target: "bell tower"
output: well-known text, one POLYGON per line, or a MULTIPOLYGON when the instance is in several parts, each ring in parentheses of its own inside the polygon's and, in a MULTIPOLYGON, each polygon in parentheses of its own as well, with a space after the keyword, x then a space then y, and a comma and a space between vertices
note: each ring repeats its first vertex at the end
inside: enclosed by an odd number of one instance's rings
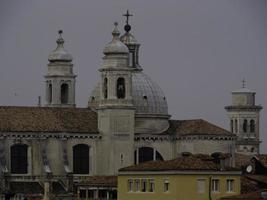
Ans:
POLYGON ((229 118, 230 124, 230 131, 237 135, 236 148, 236 152, 246 154, 259 154, 260 150, 260 144, 261 142, 259 138, 260 113, 262 106, 255 104, 255 95, 256 93, 250 90, 245 87, 245 80, 243 80, 243 84, 241 89, 232 92, 232 105, 225 107, 229 118))
POLYGON ((64 48, 64 40, 62 37, 63 30, 58 31, 59 37, 57 40, 57 48, 50 54, 48 59, 49 61, 47 74, 45 76, 46 92, 46 106, 51 107, 75 107, 75 80, 76 76, 73 72, 72 55, 67 52, 64 48))
POLYGON ((98 109, 98 128, 103 137, 102 149, 104 149, 103 155, 98 162, 102 163, 97 166, 101 166, 98 173, 106 175, 117 173, 119 168, 125 167, 134 163, 134 154, 133 150, 134 142, 134 120, 135 110, 133 105, 132 90, 132 73, 133 69, 128 66, 128 59, 129 51, 126 45, 121 42, 119 36, 121 35, 115 22, 115 27, 112 33, 113 38, 111 42, 106 45, 103 52, 104 53, 103 64, 99 70, 101 79, 100 90, 100 101, 98 109))

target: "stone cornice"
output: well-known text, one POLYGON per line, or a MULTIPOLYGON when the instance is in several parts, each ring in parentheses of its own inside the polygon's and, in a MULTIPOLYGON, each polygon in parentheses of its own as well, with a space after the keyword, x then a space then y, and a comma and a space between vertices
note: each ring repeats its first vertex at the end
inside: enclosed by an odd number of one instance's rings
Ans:
POLYGON ((56 133, 38 132, 39 133, 33 132, 1 132, 0 135, 0 139, 6 138, 19 139, 17 138, 30 139, 46 139, 50 138, 63 139, 76 139, 74 138, 81 139, 100 139, 103 137, 99 134, 95 133, 94 134, 90 133, 56 133))

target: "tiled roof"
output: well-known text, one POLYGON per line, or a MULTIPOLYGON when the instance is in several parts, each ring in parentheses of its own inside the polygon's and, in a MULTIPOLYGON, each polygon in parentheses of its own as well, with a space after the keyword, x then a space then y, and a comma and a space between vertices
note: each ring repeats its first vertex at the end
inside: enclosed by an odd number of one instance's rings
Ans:
POLYGON ((254 155, 248 155, 236 153, 235 156, 235 167, 240 168, 245 167, 249 164, 251 163, 250 160, 253 156, 254 155))
POLYGON ((203 135, 224 135, 235 136, 234 134, 209 122, 201 119, 194 119, 192 120, 171 120, 169 121, 170 125, 169 130, 168 128, 167 133, 175 133, 178 135, 203 135))
POLYGON ((242 195, 244 193, 248 193, 253 192, 262 188, 262 186, 261 188, 257 181, 247 177, 248 176, 241 176, 241 191, 242 195))
POLYGON ((96 113, 88 108, 59 108, 37 107, 18 107, 0 106, 0 131, 3 132, 65 132, 88 133, 97 133, 97 117, 96 113))
MULTIPOLYGON (((176 171, 174 170, 181 171, 190 171, 194 170, 203 171, 221 171, 221 167, 219 163, 218 165, 211 156, 199 154, 198 155, 182 156, 172 160, 162 161, 151 161, 135 165, 120 169, 119 171, 176 171)), ((239 171, 236 169, 227 167, 222 170, 228 170, 239 171)))
POLYGON ((94 186, 111 187, 117 187, 117 176, 88 176, 80 182, 76 183, 76 185, 83 186, 94 186))
POLYGON ((264 199, 262 197, 262 192, 265 191, 266 193, 266 190, 262 189, 263 190, 254 191, 249 193, 243 194, 233 196, 223 197, 219 199, 222 200, 234 200, 238 199, 247 200, 260 200, 264 199))
POLYGON ((10 182, 10 191, 15 194, 21 193, 24 194, 43 194, 44 191, 40 184, 37 182, 10 182))
POLYGON ((262 154, 254 156, 254 158, 258 160, 266 169, 267 167, 267 154, 262 154))
POLYGON ((245 167, 250 164, 251 164, 251 159, 255 159, 259 162, 266 168, 267 168, 267 154, 252 155, 248 155, 236 153, 235 156, 235 166, 239 168, 245 167))

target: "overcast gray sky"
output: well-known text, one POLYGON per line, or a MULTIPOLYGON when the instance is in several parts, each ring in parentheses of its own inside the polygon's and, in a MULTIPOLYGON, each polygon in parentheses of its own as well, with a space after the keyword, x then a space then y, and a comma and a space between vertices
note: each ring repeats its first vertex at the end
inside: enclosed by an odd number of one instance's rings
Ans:
POLYGON ((37 98, 40 94, 44 100, 44 80, 43 76, 46 72, 46 67, 48 55, 56 47, 57 31, 63 28, 63 36, 66 41, 65 47, 74 57, 74 70, 77 75, 76 93, 77 105, 85 108, 90 93, 99 79, 98 69, 102 63, 102 52, 104 45, 110 41, 114 21, 118 21, 122 33, 125 20, 122 15, 128 8, 134 15, 130 20, 132 32, 141 44, 140 57, 140 63, 147 74, 161 86, 168 100, 169 112, 174 119, 185 119, 202 118, 228 129, 228 122, 224 106, 231 103, 231 91, 241 87, 241 82, 244 77, 247 81, 247 87, 257 92, 256 102, 264 107, 261 113, 261 138, 263 142, 261 146, 262 152, 267 153, 267 114, 267 95, 266 91, 267 79, 267 1, 261 0, 148 0, 56 0, 0 0, 0 105, 24 105, 28 106, 37 105, 37 98))

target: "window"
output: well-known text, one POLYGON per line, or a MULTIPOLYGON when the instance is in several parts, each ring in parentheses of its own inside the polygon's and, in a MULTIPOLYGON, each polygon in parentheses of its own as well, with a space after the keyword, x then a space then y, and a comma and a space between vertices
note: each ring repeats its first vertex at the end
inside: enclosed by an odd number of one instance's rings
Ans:
POLYGON ((125 97, 125 82, 124 78, 118 78, 117 83, 117 98, 120 99, 124 99, 125 97))
POLYGON ((28 146, 24 144, 16 144, 12 146, 11 147, 11 173, 20 174, 27 174, 28 172, 27 167, 28 169, 28 155, 27 157, 28 151, 28 146))
POLYGON ((149 192, 154 192, 155 188, 155 184, 154 179, 150 179, 148 180, 149 182, 149 192))
POLYGON ((106 77, 104 80, 103 91, 104 100, 105 99, 107 99, 108 93, 108 80, 106 77))
POLYGON ((52 101, 52 86, 51 82, 48 86, 48 103, 51 103, 52 101))
POLYGON ((227 182, 227 192, 234 192, 234 180, 232 179, 228 179, 227 182))
POLYGON ((197 192, 200 193, 205 193, 205 188, 206 180, 204 179, 198 179, 197 182, 197 192))
POLYGON ((246 133, 247 131, 247 122, 246 118, 243 122, 243 132, 246 133))
POLYGON ((232 133, 233 131, 233 119, 231 119, 230 123, 230 127, 232 133))
POLYGON ((253 133, 255 132, 255 121, 254 120, 250 120, 250 132, 253 133))
POLYGON ((214 179, 213 178, 212 183, 211 187, 213 188, 211 188, 212 192, 219 192, 219 180, 218 179, 214 179))
POLYGON ((137 150, 138 152, 138 154, 137 154, 136 150, 134 156, 135 156, 134 161, 135 159, 135 164, 140 163, 146 162, 149 161, 153 161, 155 157, 155 160, 164 160, 162 156, 158 151, 154 151, 154 149, 150 147, 142 147, 137 150), (137 155, 138 155, 138 159, 137 160, 137 155), (156 155, 153 154, 155 153, 156 155))
POLYGON ((78 144, 73 147, 73 173, 76 174, 88 174, 89 172, 89 146, 84 144, 78 144))
POLYGON ((135 191, 138 192, 140 191, 140 181, 141 180, 137 179, 135 181, 135 191))
POLYGON ((130 179, 128 181, 128 192, 132 192, 133 190, 133 181, 134 180, 130 179))
POLYGON ((165 192, 169 192, 169 179, 165 179, 164 182, 164 189, 163 187, 164 191, 165 192))
POLYGON ((67 104, 68 102, 69 88, 68 84, 64 83, 61 85, 61 103, 63 104, 67 104))
POLYGON ((147 180, 146 179, 142 179, 141 182, 141 190, 142 192, 146 192, 147 188, 147 180))
POLYGON ((129 67, 133 67, 133 52, 130 52, 129 55, 129 67))
POLYGON ((82 198, 86 198, 86 190, 84 189, 80 189, 79 193, 79 197, 82 198))
POLYGON ((235 119, 235 133, 239 132, 238 131, 238 121, 239 120, 235 119))

